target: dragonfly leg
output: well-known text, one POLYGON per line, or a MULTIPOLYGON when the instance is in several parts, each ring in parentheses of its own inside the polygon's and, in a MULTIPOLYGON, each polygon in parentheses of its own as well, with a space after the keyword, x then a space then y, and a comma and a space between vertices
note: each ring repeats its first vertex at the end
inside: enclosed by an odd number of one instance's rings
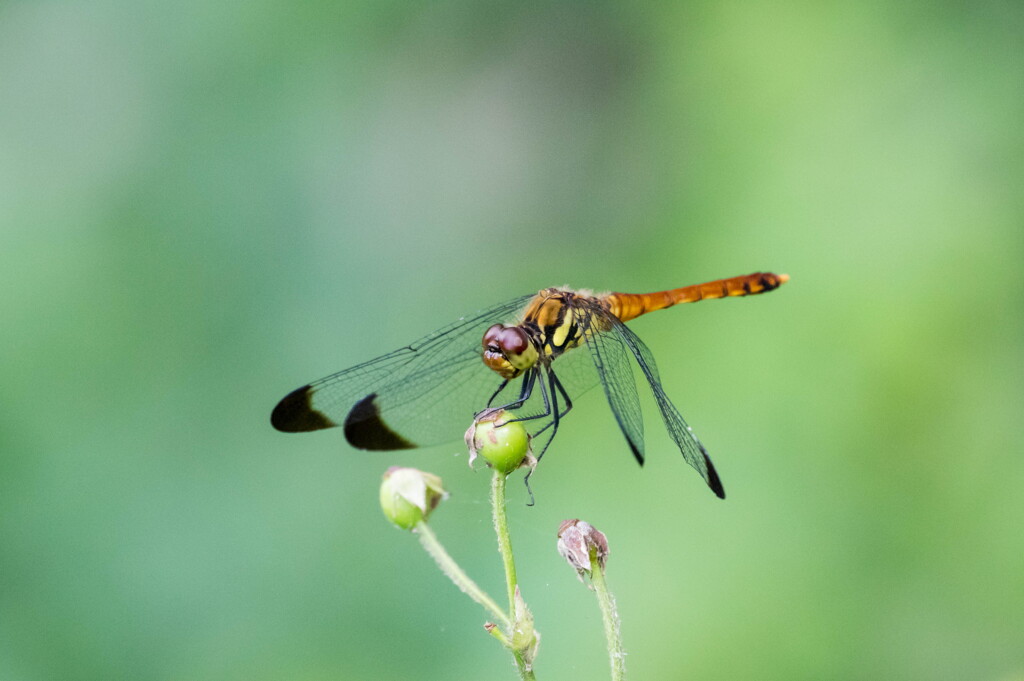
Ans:
MULTIPOLYGON (((547 390, 550 394, 551 403, 550 408, 551 421, 538 431, 534 437, 539 435, 551 427, 551 432, 536 458, 538 463, 552 442, 556 434, 560 420, 573 408, 572 400, 554 372, 549 367, 547 371, 548 385, 547 390), (560 410, 558 404, 558 397, 559 393, 564 401, 564 410, 560 410)), ((533 494, 529 482, 535 468, 531 468, 523 479, 532 500, 528 505, 533 505, 533 494)), ((541 381, 542 393, 545 385, 541 381)))
MULTIPOLYGON (((531 370, 524 378, 519 397, 514 401, 498 407, 488 407, 486 411, 508 411, 519 409, 531 397, 534 386, 536 384, 537 374, 536 370, 531 370)), ((535 417, 526 417, 510 419, 494 426, 498 427, 509 422, 523 420, 535 417)), ((492 400, 500 393, 504 386, 508 382, 507 379, 491 399, 492 400)), ((477 412, 478 416, 484 412, 477 412)), ((545 405, 547 404, 545 397, 545 405)))
POLYGON ((573 405, 570 397, 555 374, 552 371, 551 376, 554 380, 554 386, 559 394, 561 394, 565 403, 564 409, 559 411, 556 418, 554 418, 539 430, 533 434, 533 437, 537 437, 553 426, 573 408, 573 405))
MULTIPOLYGON (((518 409, 530 398, 536 379, 535 373, 531 371, 524 377, 519 397, 514 401, 498 407, 492 407, 491 405, 494 400, 508 384, 508 379, 503 380, 496 391, 492 395, 488 401, 485 409, 478 411, 474 414, 474 418, 478 419, 486 412, 497 412, 518 409)), ((494 427, 499 427, 510 421, 504 421, 501 423, 496 423, 494 427)))
MULTIPOLYGON (((507 385, 509 381, 508 379, 504 379, 500 384, 496 390, 489 399, 486 406, 487 409, 491 408, 491 405, 494 400, 504 389, 507 385)), ((482 413, 481 411, 476 414, 482 413)))
MULTIPOLYGON (((545 386, 544 379, 538 381, 545 407, 545 414, 533 418, 543 418, 551 414, 552 420, 541 429, 538 434, 552 426, 552 432, 536 457, 536 461, 538 462, 552 441, 557 431, 559 416, 557 401, 557 395, 554 390, 554 385, 551 380, 555 374, 548 368, 548 374, 549 386, 545 386), (550 403, 549 400, 549 390, 550 392, 550 403)), ((530 485, 530 479, 536 467, 532 465, 523 479, 530 499, 526 506, 533 506, 536 501, 530 485)))
POLYGON ((536 382, 537 375, 535 371, 531 371, 524 379, 523 385, 521 389, 519 397, 513 402, 506 404, 501 408, 512 410, 520 408, 529 398, 532 394, 533 388, 536 382))
POLYGON ((553 413, 552 404, 549 398, 549 390, 542 376, 540 376, 541 368, 535 366, 530 373, 519 400, 498 408, 511 411, 521 408, 529 398, 535 385, 539 387, 544 409, 540 413, 514 417, 495 426, 499 426, 514 422, 529 421, 546 418, 553 413))
MULTIPOLYGON (((560 421, 573 407, 570 397, 555 373, 550 367, 534 367, 524 379, 523 387, 517 400, 502 407, 499 409, 514 410, 520 408, 531 396, 535 386, 539 388, 544 407, 542 413, 516 417, 495 425, 499 427, 515 421, 527 421, 551 417, 551 420, 532 436, 536 438, 550 428, 550 433, 536 458, 539 461, 553 440, 560 421), (561 396, 563 404, 559 405, 559 396, 561 396), (546 375, 541 377, 541 371, 545 371, 546 375)), ((529 481, 534 469, 531 469, 523 479, 530 497, 529 506, 534 505, 534 497, 529 481)), ((492 399, 504 388, 504 383, 495 394, 492 399)))
POLYGON ((553 371, 548 371, 554 388, 556 388, 563 398, 565 403, 565 409, 561 412, 561 416, 566 415, 573 407, 571 398, 553 371))
POLYGON ((560 421, 572 408, 572 401, 554 371, 548 368, 547 372, 548 384, 547 391, 550 395, 551 405, 549 412, 551 419, 536 435, 540 434, 550 427, 551 433, 537 457, 538 462, 555 437, 560 421), (560 394, 564 401, 564 410, 559 410, 558 399, 560 394))

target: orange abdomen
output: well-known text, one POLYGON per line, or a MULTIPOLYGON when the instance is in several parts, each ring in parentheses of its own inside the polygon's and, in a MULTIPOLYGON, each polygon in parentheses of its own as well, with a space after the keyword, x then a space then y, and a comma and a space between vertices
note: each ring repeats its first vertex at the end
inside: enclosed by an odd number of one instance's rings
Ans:
POLYGON ((707 299, 752 295, 767 292, 779 287, 789 279, 787 274, 755 273, 669 290, 644 294, 611 293, 604 297, 611 312, 623 322, 628 321, 646 313, 666 308, 678 304, 696 302, 707 299))

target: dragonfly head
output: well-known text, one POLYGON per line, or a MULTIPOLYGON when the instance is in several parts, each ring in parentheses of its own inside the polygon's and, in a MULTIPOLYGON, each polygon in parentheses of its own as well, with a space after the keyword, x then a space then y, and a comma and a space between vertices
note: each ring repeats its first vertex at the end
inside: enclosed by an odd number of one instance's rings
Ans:
POLYGON ((539 354, 524 329, 518 326, 507 326, 500 324, 495 324, 486 331, 483 337, 483 361, 490 368, 506 379, 511 379, 516 377, 536 363, 539 354))

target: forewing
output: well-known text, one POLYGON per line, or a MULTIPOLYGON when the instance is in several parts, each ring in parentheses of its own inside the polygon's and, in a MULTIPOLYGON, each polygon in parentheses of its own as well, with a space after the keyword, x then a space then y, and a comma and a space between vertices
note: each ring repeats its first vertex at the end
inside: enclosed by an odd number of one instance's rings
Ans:
POLYGON ((400 349, 311 383, 292 392, 277 405, 271 416, 273 427, 286 432, 301 432, 344 425, 347 439, 355 446, 365 449, 402 449, 458 439, 471 422, 474 412, 484 408, 488 399, 501 382, 500 378, 483 364, 480 358, 482 334, 491 324, 510 321, 533 295, 526 295, 460 319, 400 349))
MULTIPOLYGON (((621 334, 598 331, 589 335, 582 347, 588 350, 612 412, 635 457, 642 466, 644 460, 644 439, 642 414, 632 368, 629 359, 629 349, 621 334)), ((580 315, 588 316, 583 324, 597 330, 609 325, 606 318, 615 319, 596 303, 577 308, 580 315)), ((562 374, 556 361, 555 370, 561 379, 562 374)), ((574 350, 569 353, 581 351, 574 350)))
POLYGON ((724 489, 716 471, 706 450, 664 391, 653 354, 636 334, 619 320, 614 319, 608 334, 621 338, 630 349, 649 383, 669 433, 679 448, 686 461, 698 471, 715 494, 721 498, 725 497, 724 489))

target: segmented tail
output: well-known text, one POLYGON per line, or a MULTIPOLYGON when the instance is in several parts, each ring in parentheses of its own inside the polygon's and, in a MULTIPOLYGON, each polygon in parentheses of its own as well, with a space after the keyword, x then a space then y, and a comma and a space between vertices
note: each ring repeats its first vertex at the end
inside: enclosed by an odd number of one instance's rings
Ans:
POLYGON ((684 303, 689 303, 709 299, 759 294, 776 289, 789 279, 787 274, 759 273, 752 274, 717 280, 670 290, 644 294, 610 293, 604 298, 610 307, 611 312, 622 321, 625 322, 647 313, 684 303))

